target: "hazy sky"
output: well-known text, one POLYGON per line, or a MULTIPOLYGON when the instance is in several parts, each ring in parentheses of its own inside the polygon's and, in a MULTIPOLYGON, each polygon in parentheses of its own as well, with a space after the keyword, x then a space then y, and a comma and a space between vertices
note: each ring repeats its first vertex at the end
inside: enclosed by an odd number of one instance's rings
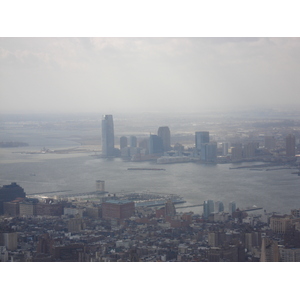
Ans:
POLYGON ((230 109, 251 106, 271 107, 281 105, 300 106, 300 38, 295 38, 0 38, 0 98, 1 113, 78 112, 99 112, 103 113, 160 111, 176 113, 185 112, 196 112, 207 108, 218 107, 230 109))

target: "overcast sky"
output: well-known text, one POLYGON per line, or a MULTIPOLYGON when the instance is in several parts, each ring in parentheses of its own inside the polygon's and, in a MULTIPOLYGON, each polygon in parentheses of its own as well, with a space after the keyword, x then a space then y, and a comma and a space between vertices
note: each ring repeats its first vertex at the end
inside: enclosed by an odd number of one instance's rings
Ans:
POLYGON ((100 113, 163 111, 175 113, 186 112, 195 112, 214 107, 230 109, 235 108, 245 108, 249 106, 272 107, 279 105, 300 106, 299 96, 300 92, 300 38, 294 38, 27 38, 0 38, 0 92, 2 113, 11 113, 102 112, 100 113))

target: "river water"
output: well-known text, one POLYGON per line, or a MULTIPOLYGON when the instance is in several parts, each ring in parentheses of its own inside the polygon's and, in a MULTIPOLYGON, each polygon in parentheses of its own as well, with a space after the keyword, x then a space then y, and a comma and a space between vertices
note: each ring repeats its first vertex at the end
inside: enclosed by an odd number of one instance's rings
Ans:
MULTIPOLYGON (((146 191, 164 193, 171 193, 180 195, 188 202, 184 205, 193 205, 200 204, 209 199, 216 201, 223 201, 226 212, 230 201, 235 201, 238 207, 243 208, 254 205, 265 208, 268 212, 290 213, 291 208, 300 208, 300 177, 291 173, 296 170, 287 169, 268 171, 264 170, 236 169, 229 169, 238 166, 249 165, 249 163, 233 164, 206 165, 195 163, 189 163, 158 165, 161 169, 165 167, 165 171, 153 171, 149 170, 135 171, 126 170, 130 168, 141 167, 149 168, 158 166, 148 162, 125 162, 118 158, 112 159, 106 159, 96 158, 87 153, 82 154, 22 154, 13 152, 32 151, 38 151, 44 146, 52 149, 67 148, 78 146, 76 142, 55 137, 47 138, 37 134, 34 138, 23 140, 29 143, 31 147, 15 148, 0 148, 0 185, 16 182, 23 187, 27 194, 65 190, 71 190, 67 193, 75 193, 95 191, 96 187, 95 180, 105 180, 105 190, 112 193, 121 192, 146 191)), ((180 211, 193 211, 198 214, 202 212, 202 207, 185 208, 180 211)))

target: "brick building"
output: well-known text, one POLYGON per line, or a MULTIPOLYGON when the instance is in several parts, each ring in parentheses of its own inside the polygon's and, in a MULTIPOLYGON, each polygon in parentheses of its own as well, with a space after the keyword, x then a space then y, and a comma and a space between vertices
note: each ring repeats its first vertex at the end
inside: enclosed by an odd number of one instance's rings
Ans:
POLYGON ((270 217, 270 227, 273 231, 275 233, 280 234, 284 234, 287 230, 291 224, 291 217, 287 215, 272 215, 274 216, 270 217))
POLYGON ((24 203, 20 203, 19 208, 19 212, 20 216, 31 216, 36 215, 36 204, 34 203, 26 202, 22 202, 24 203))
POLYGON ((20 206, 19 202, 12 201, 14 202, 4 202, 3 205, 4 210, 4 214, 10 216, 18 216, 20 212, 20 206))
POLYGON ((108 201, 102 204, 102 217, 105 219, 125 219, 130 217, 134 214, 135 206, 133 201, 126 201, 112 200, 108 200, 108 201))
POLYGON ((36 215, 39 215, 60 216, 64 214, 63 207, 63 205, 59 204, 51 204, 43 203, 39 203, 37 204, 36 205, 36 215))

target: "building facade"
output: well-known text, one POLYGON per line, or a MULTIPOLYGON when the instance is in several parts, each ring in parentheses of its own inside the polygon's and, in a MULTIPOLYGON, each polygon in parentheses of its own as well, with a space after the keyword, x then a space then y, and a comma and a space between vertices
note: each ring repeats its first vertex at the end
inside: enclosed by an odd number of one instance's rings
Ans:
POLYGON ((280 261, 283 262, 300 262, 300 249, 298 248, 290 248, 280 247, 279 249, 280 261))
POLYGON ((129 218, 134 214, 135 206, 133 201, 126 201, 112 200, 108 200, 102 204, 102 217, 105 219, 124 219, 129 218))
POLYGON ((149 140, 149 154, 162 154, 164 151, 163 147, 163 143, 162 138, 156 135, 152 135, 151 133, 149 140))
POLYGON ((130 136, 130 147, 137 147, 137 140, 136 136, 130 136))
POLYGON ((279 260, 279 251, 278 242, 269 238, 265 237, 262 240, 261 253, 260 262, 278 262, 279 260))
POLYGON ((9 185, 5 185, 0 188, 0 215, 4 213, 4 204, 5 202, 9 202, 14 200, 17 198, 24 198, 27 196, 26 195, 23 188, 16 183, 14 182, 13 182, 9 185))
POLYGON ((104 115, 102 121, 102 152, 103 156, 108 157, 115 156, 114 141, 114 129, 113 116, 111 115, 104 115))
POLYGON ((284 234, 287 230, 291 224, 291 220, 290 216, 284 215, 272 215, 274 216, 270 217, 270 228, 276 233, 280 234, 284 234))
POLYGON ((206 200, 205 202, 204 200, 203 211, 203 216, 206 220, 208 218, 210 214, 214 212, 214 201, 212 200, 206 200))
POLYGON ((210 142, 209 137, 209 132, 205 131, 198 131, 200 132, 195 132, 195 146, 197 150, 201 150, 201 145, 204 144, 205 144, 210 142))
POLYGON ((201 144, 201 160, 207 162, 215 162, 217 158, 217 143, 209 143, 207 144, 201 144))
POLYGON ((229 214, 233 215, 231 214, 236 211, 236 203, 232 201, 229 203, 228 209, 229 207, 229 214))
POLYGON ((126 136, 122 136, 120 139, 120 149, 124 148, 128 146, 128 140, 126 136))
POLYGON ((222 154, 223 156, 227 156, 228 154, 229 147, 229 143, 222 143, 222 154))
POLYGON ((286 156, 291 157, 295 156, 296 152, 295 149, 295 136, 291 134, 289 134, 286 138, 286 156))
POLYGON ((168 151, 171 150, 171 138, 170 131, 169 127, 165 126, 158 128, 158 133, 157 135, 162 139, 163 145, 163 149, 164 151, 168 151))

